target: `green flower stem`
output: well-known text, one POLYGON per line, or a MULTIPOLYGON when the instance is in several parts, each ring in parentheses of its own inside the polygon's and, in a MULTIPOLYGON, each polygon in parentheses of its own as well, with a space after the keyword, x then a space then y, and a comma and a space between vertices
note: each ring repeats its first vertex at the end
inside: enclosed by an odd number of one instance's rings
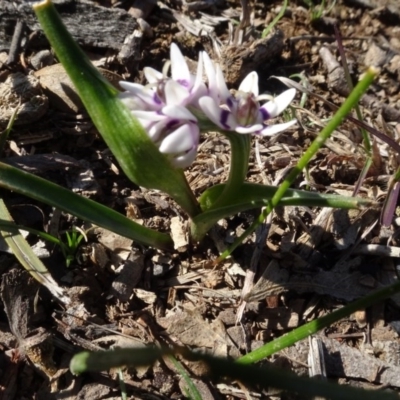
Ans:
POLYGON ((209 198, 208 205, 209 210, 215 210, 215 218, 212 218, 211 215, 203 217, 203 212, 192 218, 191 229, 191 233, 194 240, 200 241, 211 227, 220 219, 218 210, 222 209, 226 210, 243 195, 243 186, 248 170, 251 141, 250 135, 243 135, 235 133, 228 133, 221 131, 227 137, 230 142, 231 148, 231 155, 229 175, 227 181, 224 185, 218 185, 222 190, 218 191, 218 197, 209 198), (200 217, 201 221, 196 218, 200 217))
POLYGON ((216 263, 220 262, 227 257, 258 227, 279 203, 288 188, 291 186, 298 176, 333 132, 341 123, 354 106, 355 106, 371 84, 378 73, 377 68, 369 67, 363 77, 356 86, 345 101, 325 127, 315 139, 307 150, 279 187, 272 199, 268 203, 264 210, 245 232, 231 245, 229 249, 222 253, 216 261, 216 263))
POLYGON ((43 0, 42 2, 34 4, 33 8, 46 35, 55 51, 58 58, 65 68, 93 122, 117 160, 122 169, 129 178, 138 185, 148 188, 157 189, 169 194, 191 217, 198 214, 200 210, 194 195, 190 188, 182 170, 174 168, 167 156, 160 153, 141 125, 126 106, 117 97, 119 92, 102 76, 75 42, 64 25, 51 0, 43 0))
POLYGON ((214 204, 211 205, 211 210, 229 205, 242 195, 242 186, 246 178, 248 171, 251 141, 250 135, 243 135, 231 132, 224 135, 230 140, 231 150, 231 154, 230 167, 228 179, 224 185, 224 189, 214 204))
POLYGON ((364 309, 385 299, 392 296, 400 291, 400 281, 399 281, 389 286, 378 290, 365 297, 355 301, 346 306, 327 315, 312 321, 298 328, 283 336, 272 341, 257 349, 238 359, 237 362, 243 364, 250 364, 261 360, 283 349, 288 347, 301 340, 315 333, 348 316, 358 310, 364 309))
POLYGON ((0 187, 11 190, 55 207, 78 217, 83 220, 88 221, 128 238, 132 239, 146 245, 161 249, 170 250, 174 247, 172 240, 168 234, 158 232, 138 224, 119 213, 103 205, 89 199, 80 196, 60 186, 29 173, 20 170, 16 168, 0 162, 0 187))

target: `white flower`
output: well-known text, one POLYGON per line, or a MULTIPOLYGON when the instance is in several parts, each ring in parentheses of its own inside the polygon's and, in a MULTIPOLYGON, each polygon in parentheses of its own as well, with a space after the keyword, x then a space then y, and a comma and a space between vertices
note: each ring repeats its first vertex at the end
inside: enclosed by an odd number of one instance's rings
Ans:
POLYGON ((198 126, 196 117, 188 110, 184 106, 166 106, 160 111, 153 111, 131 110, 132 114, 137 117, 139 121, 143 126, 151 139, 156 145, 161 153, 168 155, 175 167, 181 168, 185 168, 191 165, 197 154, 197 148, 199 143, 200 131, 198 126))
POLYGON ((244 134, 252 133, 267 136, 273 135, 286 129, 295 124, 297 120, 292 120, 286 123, 271 125, 265 123, 270 119, 276 117, 286 109, 293 99, 296 93, 295 89, 290 89, 284 92, 275 98, 260 106, 259 101, 265 99, 267 96, 259 96, 258 81, 258 76, 256 72, 250 72, 241 83, 238 90, 235 95, 231 95, 227 87, 220 67, 217 63, 215 67, 205 52, 203 57, 206 73, 208 80, 208 95, 200 98, 199 103, 201 109, 206 116, 215 124, 223 130, 229 130, 244 134))
POLYGON ((144 86, 139 84, 122 81, 119 85, 127 91, 121 97, 126 103, 130 95, 139 98, 143 103, 141 109, 148 111, 153 111, 158 110, 167 105, 177 105, 182 106, 195 105, 199 98, 207 94, 207 88, 202 78, 203 74, 203 67, 202 54, 200 53, 196 76, 192 75, 184 58, 177 45, 172 42, 170 50, 170 62, 166 63, 164 70, 171 66, 171 78, 166 76, 166 71, 160 72, 150 67, 145 67, 143 71, 149 85, 144 86))
POLYGON ((173 164, 177 167, 184 168, 189 166, 196 157, 199 141, 200 131, 196 117, 190 112, 189 108, 194 112, 198 111, 223 130, 229 130, 244 134, 254 133, 266 136, 275 134, 295 124, 296 119, 282 124, 268 125, 266 121, 277 116, 286 109, 295 96, 295 89, 290 89, 273 99, 260 106, 259 101, 265 100, 267 96, 259 96, 258 83, 258 76, 256 72, 252 72, 244 79, 235 95, 231 94, 226 85, 220 66, 214 64, 205 52, 200 53, 196 75, 192 75, 186 62, 177 45, 172 43, 170 50, 170 61, 165 64, 162 73, 150 67, 144 67, 144 74, 149 84, 145 86, 136 83, 120 82, 121 87, 126 90, 118 96, 137 118, 160 151, 169 156, 173 164), (203 65, 205 70, 208 81, 207 86, 203 81, 203 65), (171 78, 166 75, 170 66, 171 72, 171 78))
POLYGON ((184 58, 177 45, 173 43, 170 50, 170 62, 165 65, 164 70, 168 69, 170 63, 171 71, 171 78, 166 76, 166 71, 160 72, 150 67, 144 67, 144 74, 148 82, 146 86, 134 83, 120 82, 120 86, 127 91, 118 96, 137 118, 153 141, 162 153, 169 155, 175 167, 186 168, 193 162, 196 156, 200 133, 196 117, 184 107, 191 105, 196 106, 199 98, 207 94, 207 88, 203 80, 203 66, 202 55, 200 54, 196 77, 192 75, 184 58))

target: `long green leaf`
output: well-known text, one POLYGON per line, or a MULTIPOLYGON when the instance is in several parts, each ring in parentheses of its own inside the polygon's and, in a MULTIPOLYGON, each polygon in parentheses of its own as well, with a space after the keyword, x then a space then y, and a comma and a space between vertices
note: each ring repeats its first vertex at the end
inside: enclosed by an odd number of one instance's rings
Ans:
POLYGON ((160 190, 167 193, 176 200, 189 215, 195 215, 200 211, 195 198, 187 182, 182 170, 174 168, 168 158, 160 153, 141 125, 126 106, 117 97, 119 92, 102 76, 75 42, 64 25, 51 0, 45 0, 33 5, 34 10, 46 35, 69 76, 94 123, 125 173, 132 181, 141 186, 160 190))
POLYGON ((0 187, 14 191, 55 207, 74 215, 83 220, 88 221, 121 235, 139 242, 146 245, 161 249, 171 249, 173 246, 173 242, 168 234, 157 232, 138 224, 119 213, 109 208, 94 201, 80 196, 60 186, 29 173, 20 170, 4 163, 0 161, 0 187))

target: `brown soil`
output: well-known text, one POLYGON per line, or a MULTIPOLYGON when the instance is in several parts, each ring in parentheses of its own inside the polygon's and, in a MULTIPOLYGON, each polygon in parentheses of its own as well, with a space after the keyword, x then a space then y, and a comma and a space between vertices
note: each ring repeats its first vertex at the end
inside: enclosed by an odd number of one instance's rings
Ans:
MULTIPOLYGON (((172 232, 182 240, 175 253, 164 253, 138 245, 98 228, 92 230, 68 269, 60 249, 30 234, 28 238, 53 276, 72 301, 68 308, 62 306, 27 274, 8 251, 0 253, 2 281, 0 325, 0 389, 0 399, 116 399, 121 397, 117 370, 74 377, 67 368, 72 355, 83 349, 94 350, 154 343, 175 343, 226 357, 238 357, 291 330, 397 279, 400 222, 396 214, 390 227, 380 225, 381 207, 354 212, 300 207, 278 208, 271 218, 227 260, 214 269, 206 268, 253 220, 260 210, 249 211, 220 222, 200 244, 186 242, 187 216, 164 194, 135 187, 123 174, 83 110, 71 87, 66 96, 66 77, 25 8, 8 10, 5 1, 0 3, 0 80, 0 128, 5 126, 16 104, 26 104, 25 114, 20 113, 6 146, 4 160, 113 208, 150 227, 172 232), (39 85, 30 95, 9 93, 10 74, 20 73, 23 80, 33 71, 39 85), (20 46, 11 47, 11 37, 15 35, 17 18, 26 23, 20 46)), ((335 25, 339 30, 349 70, 354 83, 370 64, 380 68, 380 75, 362 102, 364 121, 398 143, 400 134, 400 7, 395 0, 341 0, 328 2, 318 19, 306 1, 292 1, 275 30, 263 41, 260 34, 282 8, 282 1, 255 1, 246 27, 239 0, 204 2, 106 1, 92 3, 88 16, 99 11, 100 4, 109 10, 94 24, 86 23, 91 35, 76 36, 85 51, 111 81, 122 79, 144 83, 142 68, 148 65, 160 70, 169 55, 170 42, 176 42, 194 67, 200 50, 205 50, 216 60, 215 42, 221 49, 220 61, 231 88, 236 88, 245 74, 254 69, 260 74, 260 92, 278 94, 286 87, 272 76, 294 77, 312 92, 303 100, 299 92, 293 105, 299 125, 275 137, 254 140, 248 180, 278 185, 333 113, 324 100, 340 105, 349 90, 342 71, 335 25), (115 38, 102 38, 102 24, 117 17, 115 5, 130 18, 141 17, 139 33, 128 50, 122 46, 129 24, 116 26, 115 38), (229 34, 229 26, 243 28, 244 37, 241 41, 229 34), (202 25, 196 35, 195 20, 202 25)), ((400 328, 399 297, 360 312, 323 331, 318 337, 324 346, 327 377, 341 383, 375 389, 386 386, 396 391, 400 388, 400 328)), ((367 158, 359 126, 347 120, 317 155, 295 186, 326 193, 352 195, 367 158)), ((147 368, 122 370, 129 399, 185 399, 185 383, 172 364, 165 360, 147 368)), ((82 221, 25 197, 1 190, 2 196, 16 223, 64 237, 74 227, 89 229, 82 221)), ((207 188, 226 179, 229 166, 229 143, 222 135, 212 132, 203 136, 197 160, 186 174, 197 197, 207 188)), ((200 365, 181 360, 204 399, 243 398, 281 399, 300 398, 273 390, 267 392, 245 387, 239 382, 209 380, 200 365)), ((391 176, 398 168, 398 152, 376 137, 373 148, 373 162, 357 194, 384 204, 391 176)), ((305 340, 269 358, 270 363, 307 376, 309 342, 305 340)))

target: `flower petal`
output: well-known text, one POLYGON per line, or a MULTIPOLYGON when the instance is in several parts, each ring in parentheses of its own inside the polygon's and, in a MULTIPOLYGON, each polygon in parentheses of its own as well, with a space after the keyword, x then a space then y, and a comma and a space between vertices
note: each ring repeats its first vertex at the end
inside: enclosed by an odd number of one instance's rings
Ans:
POLYGON ((292 88, 282 93, 272 100, 266 103, 260 108, 260 113, 262 114, 264 122, 268 119, 273 118, 277 116, 286 109, 293 99, 296 93, 296 90, 292 88))
POLYGON ((276 124, 268 126, 259 132, 263 136, 271 136, 276 134, 287 129, 297 123, 296 119, 286 123, 276 124))
POLYGON ((178 168, 186 168, 190 166, 194 161, 196 157, 197 153, 197 146, 192 148, 189 152, 185 153, 185 154, 174 157, 173 162, 174 166, 178 168))
POLYGON ((155 122, 163 120, 167 118, 166 116, 159 113, 160 112, 153 111, 133 110, 131 112, 135 117, 146 120, 152 120, 155 122))
POLYGON ((172 80, 168 80, 165 85, 164 90, 166 104, 171 105, 181 105, 186 102, 185 101, 185 100, 189 100, 189 93, 187 89, 179 83, 176 81, 172 80))
POLYGON ((170 49, 171 73, 172 79, 180 83, 188 88, 192 87, 191 82, 191 75, 185 59, 180 50, 178 46, 174 43, 172 43, 170 49))
POLYGON ((162 112, 165 116, 176 119, 190 120, 195 122, 196 118, 186 107, 180 106, 166 105, 168 106, 163 107, 162 112))
POLYGON ((221 103, 225 104, 227 103, 229 98, 232 97, 231 94, 228 89, 222 72, 221 68, 217 63, 216 68, 216 80, 218 91, 218 95, 220 99, 221 103))
POLYGON ((124 81, 120 81, 119 84, 122 88, 130 93, 135 96, 137 96, 147 104, 150 108, 155 109, 159 108, 161 106, 161 102, 157 95, 154 91, 149 88, 139 84, 124 81))
POLYGON ((157 83, 165 78, 163 74, 163 73, 160 72, 151 67, 145 67, 143 70, 143 72, 147 80, 150 84, 155 83, 157 83))
POLYGON ((236 128, 237 124, 231 112, 228 110, 220 108, 218 104, 215 101, 215 100, 208 96, 206 96, 199 99, 199 104, 203 112, 214 124, 223 129, 228 130, 233 130, 236 128))
POLYGON ((241 83, 238 90, 245 93, 253 93, 255 97, 257 97, 259 93, 258 80, 258 75, 254 70, 247 75, 241 83))
POLYGON ((200 52, 199 55, 198 63, 197 68, 195 80, 192 90, 195 91, 197 91, 199 87, 203 84, 203 52, 200 52))
POLYGON ((218 90, 216 80, 216 74, 214 66, 210 58, 206 52, 203 52, 203 60, 206 74, 208 82, 208 93, 211 97, 216 99, 218 96, 218 90))
POLYGON ((166 126, 167 121, 165 120, 161 120, 149 126, 147 130, 148 135, 153 142, 157 143, 161 138, 166 126))
POLYGON ((262 124, 255 124, 247 127, 239 126, 237 126, 235 130, 237 133, 244 134, 257 133, 262 130, 263 126, 262 124))
POLYGON ((131 110, 147 110, 146 103, 137 96, 132 95, 130 92, 123 92, 118 95, 118 98, 131 110))
POLYGON ((193 136, 193 129, 192 124, 184 124, 169 134, 162 142, 159 148, 159 152, 167 154, 180 154, 189 150, 196 146, 195 139, 193 136))

